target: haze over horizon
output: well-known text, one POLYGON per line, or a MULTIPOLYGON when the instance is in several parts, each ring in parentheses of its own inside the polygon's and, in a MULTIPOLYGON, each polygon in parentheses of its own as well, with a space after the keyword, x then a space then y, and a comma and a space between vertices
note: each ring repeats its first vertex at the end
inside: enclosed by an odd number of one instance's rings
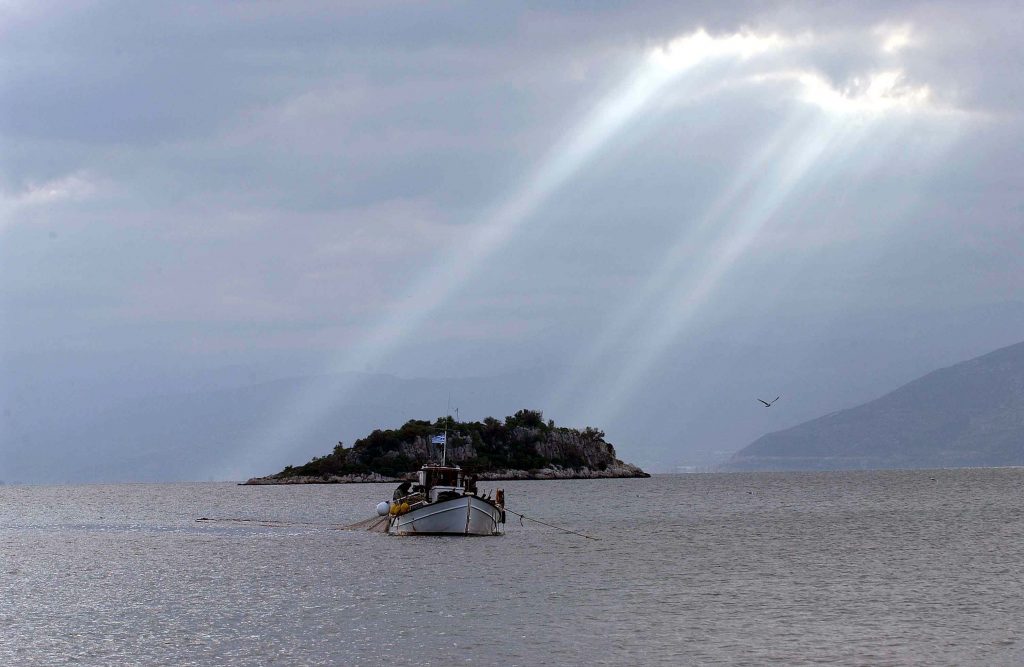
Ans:
POLYGON ((268 473, 364 435, 368 425, 439 416, 454 385, 463 419, 531 407, 564 424, 603 428, 623 459, 659 471, 720 461, 765 433, 879 396, 924 373, 1024 339, 1022 92, 1020 31, 1024 10, 1015 3, 744 4, 600 3, 584 7, 382 4, 64 4, 14 1, 0 5, 0 87, 0 481, 235 478, 268 473), (140 459, 178 446, 202 449, 186 467, 137 472, 140 459), (780 394, 783 400, 766 412, 755 399, 780 394), (91 474, 81 466, 101 456, 108 467, 91 474))

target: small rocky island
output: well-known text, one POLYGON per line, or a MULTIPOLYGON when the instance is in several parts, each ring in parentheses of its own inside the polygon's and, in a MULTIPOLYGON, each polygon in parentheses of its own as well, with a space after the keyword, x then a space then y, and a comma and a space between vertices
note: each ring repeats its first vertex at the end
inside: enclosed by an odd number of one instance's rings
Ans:
POLYGON ((545 422, 540 411, 520 410, 503 421, 490 417, 478 422, 460 422, 442 418, 435 421, 410 420, 398 429, 376 430, 346 449, 340 441, 331 454, 315 458, 302 466, 289 466, 277 474, 248 480, 245 484, 279 484, 385 482, 412 479, 423 464, 440 458, 440 445, 432 445, 432 438, 447 431, 447 461, 458 465, 480 480, 624 478, 650 476, 638 467, 618 459, 613 445, 605 441, 603 431, 589 427, 582 430, 556 426, 552 420, 545 422))

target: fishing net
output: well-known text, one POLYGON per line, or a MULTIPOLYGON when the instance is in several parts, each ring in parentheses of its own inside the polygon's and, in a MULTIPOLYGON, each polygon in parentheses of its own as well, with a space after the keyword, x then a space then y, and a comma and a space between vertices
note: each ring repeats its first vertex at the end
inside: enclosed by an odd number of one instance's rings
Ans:
POLYGON ((342 527, 343 530, 361 530, 384 533, 387 532, 388 516, 374 516, 367 519, 342 527))

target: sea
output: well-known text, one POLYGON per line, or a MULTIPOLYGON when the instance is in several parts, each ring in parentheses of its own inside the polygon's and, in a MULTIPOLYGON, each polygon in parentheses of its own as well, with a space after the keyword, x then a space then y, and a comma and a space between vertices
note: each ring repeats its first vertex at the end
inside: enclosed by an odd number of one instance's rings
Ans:
POLYGON ((510 517, 505 535, 497 537, 397 537, 340 528, 373 515, 376 503, 391 496, 393 484, 241 486, 232 483, 0 486, 0 665, 813 665, 1024 665, 1024 468, 950 470, 664 475, 648 479, 488 482, 482 488, 504 488, 508 508, 594 539, 510 517))

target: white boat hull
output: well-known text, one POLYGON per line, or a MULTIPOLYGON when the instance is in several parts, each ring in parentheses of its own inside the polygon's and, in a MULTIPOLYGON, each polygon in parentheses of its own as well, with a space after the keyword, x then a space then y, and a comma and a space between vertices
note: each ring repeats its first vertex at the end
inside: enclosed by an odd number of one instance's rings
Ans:
POLYGON ((391 518, 389 523, 388 532, 393 535, 466 535, 481 536, 500 535, 503 530, 502 512, 492 504, 474 496, 467 495, 459 498, 432 503, 391 518))

